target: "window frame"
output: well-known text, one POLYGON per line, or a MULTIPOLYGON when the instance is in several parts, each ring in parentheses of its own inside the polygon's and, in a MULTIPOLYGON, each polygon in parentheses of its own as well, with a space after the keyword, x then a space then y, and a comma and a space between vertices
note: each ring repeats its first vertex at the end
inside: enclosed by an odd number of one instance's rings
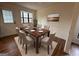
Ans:
POLYGON ((22 11, 21 23, 26 24, 29 23, 33 23, 34 22, 30 22, 29 19, 31 19, 33 20, 33 17, 32 18, 29 17, 29 12, 30 13, 32 13, 32 16, 34 15, 33 14, 34 13, 30 12, 24 10, 21 10, 20 13, 20 15, 22 11), (27 12, 28 14, 27 13, 28 16, 26 17, 24 17, 24 14, 23 11, 27 12), (28 21, 27 23, 24 21, 24 18, 26 18, 28 21), (23 18, 23 22, 22 20, 23 18))
POLYGON ((10 9, 2 9, 1 11, 3 22, 5 24, 14 24, 15 23, 14 20, 14 15, 12 10, 10 9), (4 10, 11 11, 12 15, 12 18, 13 22, 11 22, 5 23, 5 19, 4 18, 2 10, 3 11, 4 10))

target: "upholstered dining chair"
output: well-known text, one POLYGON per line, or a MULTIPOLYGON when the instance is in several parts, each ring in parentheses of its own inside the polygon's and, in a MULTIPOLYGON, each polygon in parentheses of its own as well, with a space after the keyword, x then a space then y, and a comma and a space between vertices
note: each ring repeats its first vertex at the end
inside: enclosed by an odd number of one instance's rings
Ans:
POLYGON ((25 49, 25 53, 27 53, 27 46, 29 46, 33 44, 34 42, 34 41, 30 36, 26 35, 26 33, 24 31, 20 30, 19 33, 20 31, 20 35, 23 41, 23 46, 25 49))
POLYGON ((19 27, 16 27, 16 29, 17 35, 20 29, 19 27))
MULTIPOLYGON (((44 29, 49 30, 50 26, 46 25, 45 24, 44 29)), ((42 37, 46 37, 48 34, 47 33, 42 37)))
POLYGON ((37 26, 38 29, 42 28, 42 26, 43 25, 39 24, 37 26))
POLYGON ((19 41, 21 45, 22 44, 22 40, 19 32, 20 30, 20 28, 18 27, 16 27, 16 33, 17 33, 19 40, 18 38, 18 43, 19 41))
POLYGON ((50 26, 46 25, 45 24, 44 29, 45 29, 49 30, 50 26))
POLYGON ((41 45, 45 45, 44 46, 46 45, 48 53, 49 55, 49 47, 50 45, 52 49, 52 42, 54 38, 55 40, 55 34, 53 34, 48 37, 44 37, 41 41, 41 45))

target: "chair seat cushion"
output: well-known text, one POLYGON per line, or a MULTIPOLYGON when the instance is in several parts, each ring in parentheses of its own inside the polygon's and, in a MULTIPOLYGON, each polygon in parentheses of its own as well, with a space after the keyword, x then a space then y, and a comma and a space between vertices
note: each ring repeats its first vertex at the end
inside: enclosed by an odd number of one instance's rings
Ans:
POLYGON ((33 41, 33 40, 30 36, 26 36, 27 40, 29 41, 33 41))
POLYGON ((43 42, 47 43, 49 41, 49 37, 45 37, 42 39, 42 43, 43 42))

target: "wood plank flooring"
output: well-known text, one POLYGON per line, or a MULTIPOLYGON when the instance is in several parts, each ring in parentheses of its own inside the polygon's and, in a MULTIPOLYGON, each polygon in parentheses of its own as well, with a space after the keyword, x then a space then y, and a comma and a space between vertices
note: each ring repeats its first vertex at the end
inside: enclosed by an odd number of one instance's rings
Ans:
POLYGON ((79 56, 79 45, 74 43, 72 43, 71 46, 69 54, 68 53, 64 53, 63 55, 68 56, 79 56))
POLYGON ((63 56, 64 54, 64 52, 65 40, 57 37, 53 40, 59 43, 58 44, 55 50, 52 54, 54 56, 63 56))
POLYGON ((21 55, 17 46, 13 38, 16 36, 14 35, 6 37, 0 39, 0 55, 3 56, 20 56, 21 55))
MULTIPOLYGON (((14 37, 17 35, 11 35, 13 36, 3 37, 5 38, 0 38, 0 56, 4 56, 2 55, 7 56, 21 56, 21 54, 14 40, 14 37)), ((58 42, 58 44, 56 48, 52 54, 52 56, 60 56, 64 54, 63 49, 64 49, 65 41, 66 40, 61 39, 56 37, 54 40, 54 41, 58 42)))
POLYGON ((74 43, 71 44, 70 54, 68 55, 73 56, 79 56, 79 45, 74 43))

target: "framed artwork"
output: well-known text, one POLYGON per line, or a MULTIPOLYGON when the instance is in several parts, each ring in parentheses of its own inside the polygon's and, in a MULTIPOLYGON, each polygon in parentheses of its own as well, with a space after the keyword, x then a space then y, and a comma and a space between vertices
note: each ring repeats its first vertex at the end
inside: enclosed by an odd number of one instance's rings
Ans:
POLYGON ((47 17, 47 21, 58 22, 60 17, 59 14, 49 14, 47 17))

